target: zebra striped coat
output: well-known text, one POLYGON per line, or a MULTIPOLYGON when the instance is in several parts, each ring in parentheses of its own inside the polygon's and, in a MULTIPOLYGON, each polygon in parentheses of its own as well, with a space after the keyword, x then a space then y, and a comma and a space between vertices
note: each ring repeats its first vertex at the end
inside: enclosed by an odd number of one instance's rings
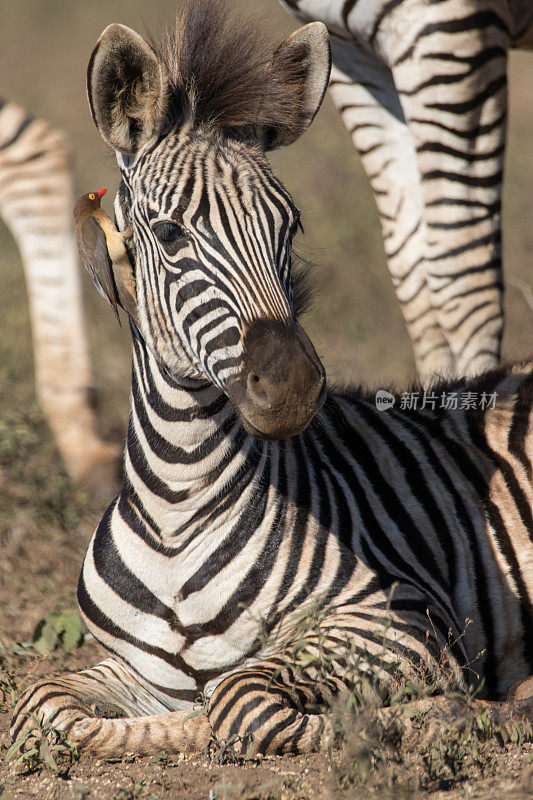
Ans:
POLYGON ((118 449, 100 439, 91 402, 92 380, 82 306, 80 278, 71 217, 73 194, 69 149, 64 133, 43 120, 30 117, 19 105, 0 101, 0 214, 17 242, 23 262, 28 286, 38 397, 54 434, 59 450, 72 477, 93 487, 107 486, 114 480, 118 462, 118 449))
POLYGON ((111 656, 93 668, 36 684, 23 694, 14 712, 12 732, 15 741, 34 725, 35 715, 99 755, 201 749, 211 737, 237 737, 260 753, 304 752, 319 748, 331 734, 324 716, 314 657, 325 649, 331 658, 326 683, 334 694, 350 689, 352 658, 385 700, 403 681, 421 680, 434 690, 482 681, 486 695, 497 698, 533 668, 532 438, 533 362, 516 363, 454 388, 480 397, 478 407, 448 408, 426 397, 425 408, 377 410, 374 398, 362 391, 326 393, 321 362, 293 314, 289 245, 298 221, 297 208, 266 162, 265 148, 289 143, 308 126, 321 101, 330 71, 327 37, 321 24, 303 27, 266 58, 263 42, 242 22, 225 30, 220 5, 196 1, 184 7, 168 49, 156 52, 131 30, 114 24, 103 33, 89 66, 89 98, 100 133, 118 150, 123 181, 115 204, 119 229, 130 227, 138 306, 131 323, 133 343, 132 399, 123 488, 104 516, 88 549, 77 592, 87 625, 111 656), (302 613, 320 605, 319 625, 301 630, 302 613), (205 715, 190 715, 195 700, 202 691, 208 699, 205 715), (207 64, 196 59, 199 42, 209 42, 207 64), (299 104, 282 102, 292 91, 299 104))
POLYGON ((322 20, 332 35, 333 65, 329 91, 360 155, 373 189, 380 215, 388 265, 412 342, 420 378, 427 385, 437 376, 475 375, 499 362, 502 331, 501 201, 507 114, 507 53, 510 46, 533 47, 533 5, 527 0, 442 0, 433 3, 426 0, 327 0, 281 0, 301 21, 322 20))

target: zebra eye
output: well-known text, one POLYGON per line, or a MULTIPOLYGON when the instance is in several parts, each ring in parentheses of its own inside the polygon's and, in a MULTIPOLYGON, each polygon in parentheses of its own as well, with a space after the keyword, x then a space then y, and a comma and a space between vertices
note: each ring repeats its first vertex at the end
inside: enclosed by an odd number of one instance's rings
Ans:
POLYGON ((155 227, 154 232, 157 238, 161 243, 166 245, 174 243, 185 236, 184 230, 177 224, 168 222, 164 222, 155 227))

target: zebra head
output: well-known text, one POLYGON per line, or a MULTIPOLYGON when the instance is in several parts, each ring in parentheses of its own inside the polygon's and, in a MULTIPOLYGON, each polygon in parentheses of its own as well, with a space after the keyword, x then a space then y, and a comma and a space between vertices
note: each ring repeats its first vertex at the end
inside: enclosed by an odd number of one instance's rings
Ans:
POLYGON ((290 268, 291 242, 300 216, 286 189, 275 177, 265 157, 265 151, 291 143, 306 130, 320 106, 329 78, 330 56, 326 28, 319 23, 307 25, 275 49, 266 48, 257 24, 240 21, 228 26, 222 3, 194 0, 180 9, 175 30, 161 47, 147 44, 134 30, 115 24, 105 29, 91 57, 88 72, 88 92, 93 118, 105 141, 115 149, 123 178, 115 206, 120 227, 131 227, 137 290, 136 326, 160 364, 171 377, 210 381, 228 395, 248 432, 266 438, 285 438, 305 429, 325 399, 325 373, 318 356, 294 315, 290 268))

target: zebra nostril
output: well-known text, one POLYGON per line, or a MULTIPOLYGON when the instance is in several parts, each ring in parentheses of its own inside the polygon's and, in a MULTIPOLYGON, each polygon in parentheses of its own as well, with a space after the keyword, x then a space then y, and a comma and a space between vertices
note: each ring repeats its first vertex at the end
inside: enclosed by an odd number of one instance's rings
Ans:
POLYGON ((247 380, 247 392, 249 397, 255 405, 265 410, 269 409, 271 406, 271 401, 268 393, 264 387, 259 376, 254 373, 249 373, 247 380))

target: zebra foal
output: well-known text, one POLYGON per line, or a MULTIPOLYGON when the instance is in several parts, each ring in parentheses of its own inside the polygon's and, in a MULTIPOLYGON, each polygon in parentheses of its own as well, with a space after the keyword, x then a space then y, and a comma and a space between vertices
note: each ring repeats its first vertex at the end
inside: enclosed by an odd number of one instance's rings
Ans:
POLYGON ((326 393, 323 365, 295 317, 290 265, 291 241, 298 225, 299 211, 265 159, 267 149, 290 144, 308 127, 320 105, 328 80, 330 63, 327 30, 318 23, 301 28, 276 49, 266 45, 255 23, 226 25, 223 5, 196 0, 182 7, 172 36, 163 47, 154 49, 132 30, 115 24, 103 32, 89 63, 88 86, 92 114, 103 138, 116 150, 122 178, 115 206, 119 229, 130 228, 137 300, 131 323, 133 350, 131 407, 122 490, 107 510, 89 546, 78 585, 79 605, 90 630, 111 655, 103 662, 82 672, 39 682, 24 693, 13 714, 12 735, 17 741, 38 714, 88 750, 102 755, 200 749, 211 737, 236 737, 262 754, 317 750, 329 735, 312 661, 296 670, 294 648, 302 613, 319 601, 325 606, 319 632, 307 631, 303 644, 312 655, 320 644, 331 656, 330 691, 347 690, 346 645, 375 680, 384 702, 401 680, 424 674, 433 690, 475 682, 475 673, 461 669, 474 661, 488 697, 501 698, 512 683, 530 674, 533 666, 532 436, 533 361, 502 368, 463 388, 498 401, 475 409, 376 410, 374 399, 362 391, 326 393), (209 699, 206 715, 191 716, 191 708, 201 692, 209 699))
POLYGON ((507 60, 510 47, 533 48, 533 4, 528 0, 308 0, 280 0, 298 20, 325 22, 331 35, 333 63, 329 92, 359 153, 373 190, 380 215, 388 266, 413 346, 419 376, 427 386, 437 377, 474 376, 498 363, 503 329, 501 245, 501 205, 507 114, 507 60))

